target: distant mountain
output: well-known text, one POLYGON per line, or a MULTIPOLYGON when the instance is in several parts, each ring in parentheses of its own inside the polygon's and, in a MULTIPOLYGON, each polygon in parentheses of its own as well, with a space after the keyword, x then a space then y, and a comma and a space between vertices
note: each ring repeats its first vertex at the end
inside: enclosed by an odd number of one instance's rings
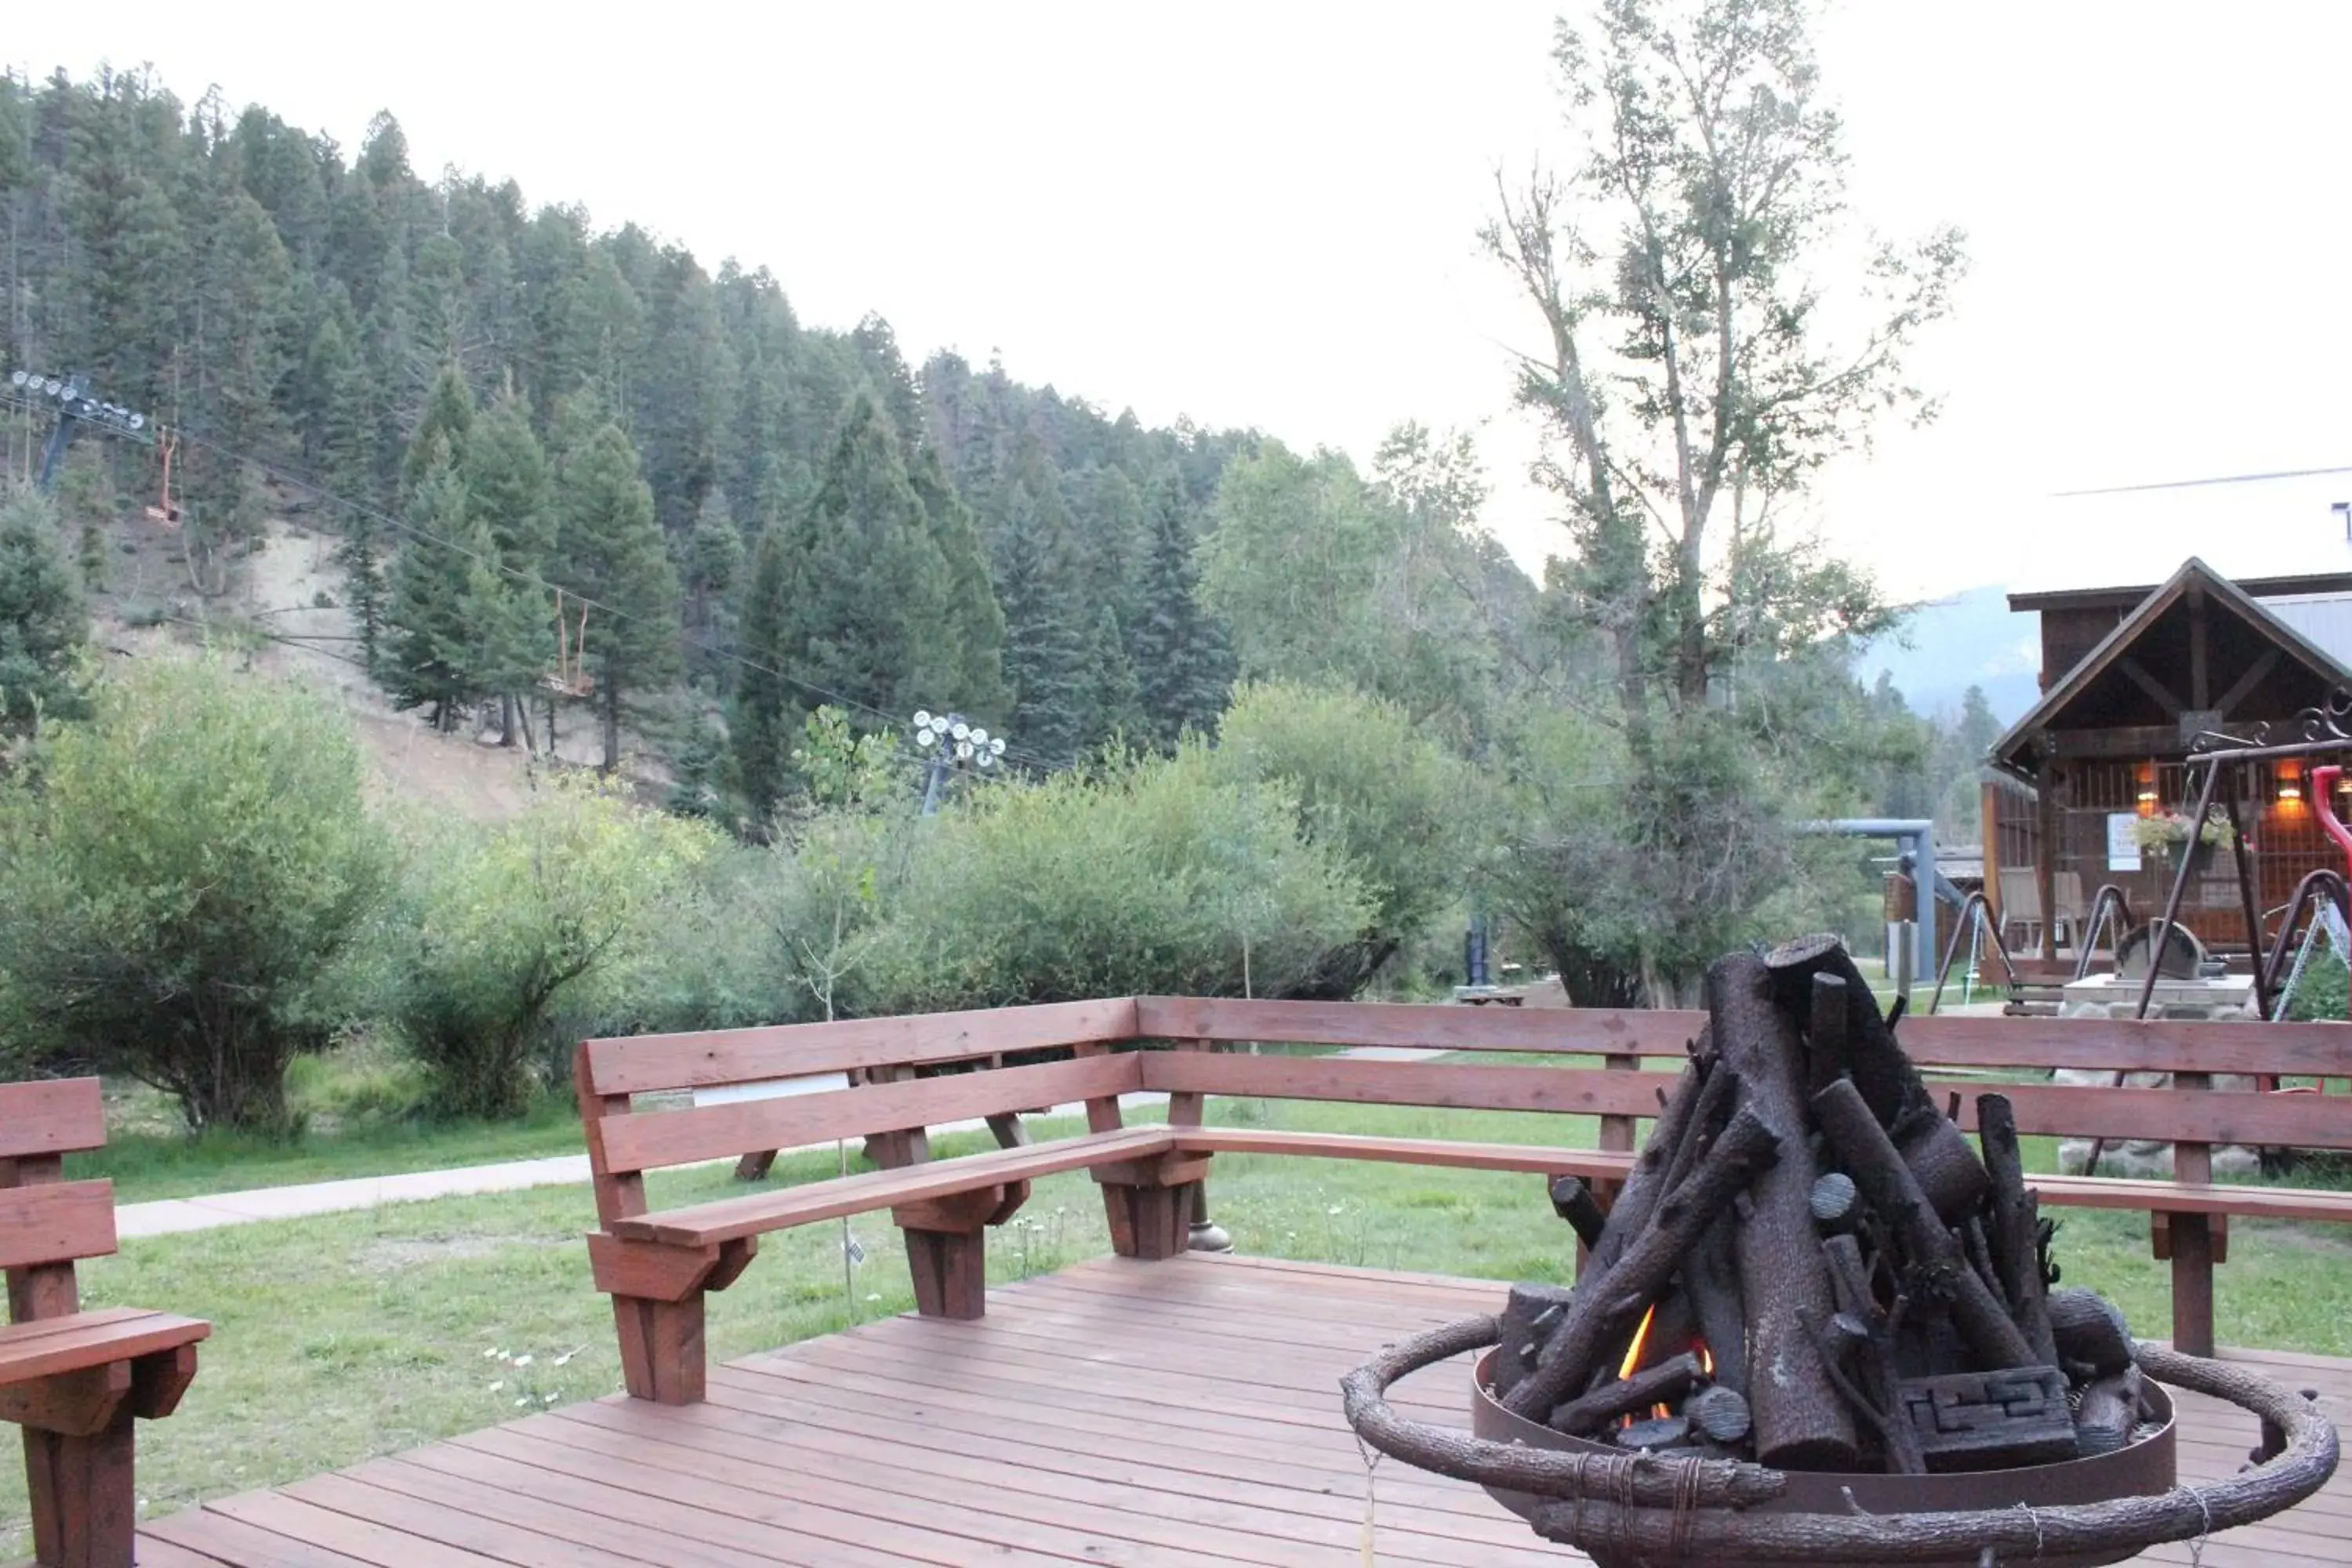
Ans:
POLYGON ((1993 713, 2005 726, 2019 718, 2037 700, 2040 658, 2038 616, 2010 612, 2005 584, 1976 587, 1921 605, 1899 636, 1878 639, 1856 658, 1856 675, 1867 685, 1885 672, 1913 710, 1924 714, 1957 715, 1969 686, 1981 686, 1993 713))

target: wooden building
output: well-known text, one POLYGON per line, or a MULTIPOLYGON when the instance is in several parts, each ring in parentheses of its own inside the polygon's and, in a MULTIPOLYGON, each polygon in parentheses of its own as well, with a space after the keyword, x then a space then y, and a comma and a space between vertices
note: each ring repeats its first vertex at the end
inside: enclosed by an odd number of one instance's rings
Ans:
MULTIPOLYGON (((2042 697, 1994 746, 1984 788, 1986 890, 2014 949, 2021 940, 2048 958, 2076 935, 2102 884, 2117 886, 2138 921, 2161 913, 2174 862, 2139 850, 2131 834, 2136 819, 2194 810, 2184 765, 2200 733, 2287 739, 2300 714, 2352 688, 2352 574, 2231 582, 2194 558, 2161 585, 2011 595, 2011 610, 2040 615, 2042 697)), ((2309 796, 2307 765, 2301 761, 2238 766, 2215 796, 2234 796, 2255 869, 2257 912, 2273 915, 2309 869, 2343 861, 2318 826, 2309 796)), ((2243 921, 2232 856, 2225 849, 2208 858, 2187 889, 2181 920, 2210 946, 2242 947, 2243 921)), ((2337 814, 2352 816, 2352 799, 2338 796, 2337 814)))

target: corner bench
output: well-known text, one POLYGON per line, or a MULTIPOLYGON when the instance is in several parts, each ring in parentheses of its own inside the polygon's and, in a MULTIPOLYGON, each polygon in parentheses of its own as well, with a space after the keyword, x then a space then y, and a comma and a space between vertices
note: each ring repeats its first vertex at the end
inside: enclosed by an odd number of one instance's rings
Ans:
POLYGON ((103 1145, 104 1125, 99 1079, 0 1084, 0 1268, 5 1268, 11 1322, 0 1331, 0 1419, 23 1426, 36 1561, 43 1568, 130 1568, 134 1559, 133 1421, 171 1415, 196 1373, 196 1343, 209 1335, 210 1324, 165 1313, 125 1308, 80 1310, 74 1260, 116 1251, 111 1183, 61 1180, 62 1155, 103 1145))
MULTIPOLYGON (((919 1311, 927 1316, 974 1320, 985 1310, 985 1229, 1017 1214, 1035 1177, 1086 1168, 1102 1189, 1115 1251, 1148 1259, 1181 1253, 1213 1155, 1241 1153, 1360 1159, 1586 1178, 1605 1200, 1633 1167, 1641 1120, 1656 1114, 1664 1083, 1643 1061, 1681 1057, 1705 1015, 1140 997, 929 1016, 585 1041, 574 1068, 601 1226, 588 1239, 596 1288, 612 1295, 628 1392, 666 1404, 702 1398, 704 1297, 740 1278, 764 1233, 887 1208, 905 1237, 919 1311), (1204 1125, 1209 1095, 1598 1117, 1599 1148, 1583 1148, 1204 1125), (662 1211, 647 1211, 644 1171, 861 1137, 884 1168, 662 1211), (845 1072, 851 1088, 667 1110, 657 1103, 694 1089, 845 1072), (1471 1062, 1227 1053, 1219 1047, 1256 1040, 1329 1047, 1417 1046, 1470 1054, 1471 1062), (999 1149, 934 1160, 928 1130, 960 1121, 985 1122, 999 1149), (1024 1112, 1082 1102, 1087 1133, 1030 1143, 1024 1112), (1125 1126, 1120 1095, 1166 1094, 1165 1125, 1125 1126), (1511 1062, 1513 1053, 1598 1057, 1600 1065, 1511 1062), (1057 1047, 1068 1059, 1005 1067, 1005 1056, 1057 1047)), ((2172 1262, 2176 1345, 2210 1353, 2213 1264, 2226 1259, 2226 1216, 2352 1221, 2352 1193, 2210 1183, 2209 1148, 2217 1142, 2352 1150, 2352 1098, 2211 1090, 2212 1074, 2352 1077, 2352 1026, 1920 1017, 1902 1023, 1902 1043, 1972 1128, 1975 1093, 1994 1088, 2011 1098, 2022 1132, 2173 1141, 2182 1180, 2032 1177, 2044 1204, 2149 1212, 2154 1247, 2172 1262), (1978 1073, 2065 1066, 2174 1073, 2176 1088, 2147 1089, 1937 1079, 1937 1068, 1978 1073)))

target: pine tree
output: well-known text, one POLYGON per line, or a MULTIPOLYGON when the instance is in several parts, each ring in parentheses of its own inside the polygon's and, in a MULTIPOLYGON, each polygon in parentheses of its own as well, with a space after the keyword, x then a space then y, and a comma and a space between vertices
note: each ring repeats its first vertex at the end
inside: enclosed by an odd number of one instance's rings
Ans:
POLYGON ((1054 495, 1040 503, 1023 480, 1015 479, 1006 508, 1007 532, 1001 590, 1008 625, 1004 673, 1014 692, 1010 731, 1019 749, 1051 768, 1076 763, 1088 736, 1094 680, 1088 668, 1089 632, 1070 569, 1068 519, 1054 495))
POLYGON ((786 524, 778 523, 761 533, 741 608, 737 647, 741 658, 730 719, 730 768, 745 821, 755 837, 762 837, 786 786, 793 742, 806 710, 800 689, 782 678, 795 651, 791 645, 794 597, 793 561, 805 555, 805 544, 786 541, 786 524))
POLYGON ((355 342, 360 327, 340 289, 319 318, 305 355, 302 374, 304 406, 303 456, 328 489, 354 500, 366 500, 373 495, 374 465, 369 386, 355 342))
POLYGON ((735 607, 741 584, 745 552, 741 531, 735 522, 726 491, 714 486, 704 498, 693 530, 681 543, 681 576, 686 603, 684 616, 688 679, 698 684, 706 682, 722 695, 732 686, 734 666, 725 654, 735 639, 735 607))
POLYGON ((402 494, 412 496, 436 466, 443 464, 460 469, 466 460, 467 437, 476 416, 473 397, 455 365, 444 367, 435 378, 424 413, 410 437, 402 465, 402 494))
POLYGON ((278 447, 281 422, 278 407, 283 386, 293 368, 295 284, 289 259, 266 208, 239 189, 227 195, 212 226, 201 277, 199 354, 208 444, 185 454, 192 547, 218 547, 258 530, 264 502, 257 474, 243 456, 269 454, 278 447))
POLYGON ((44 717, 74 717, 82 706, 76 673, 87 637, 89 619, 82 590, 58 545, 57 517, 46 499, 22 489, 0 506, 0 732, 27 730, 44 717))
POLYGON ((1152 739, 1169 745, 1186 729, 1206 729, 1223 707, 1234 679, 1230 650, 1220 628, 1201 605, 1195 545, 1180 484, 1171 470, 1154 484, 1149 513, 1150 539, 1131 643, 1131 666, 1139 678, 1142 708, 1152 739))
POLYGON ((1093 682, 1088 695, 1086 747, 1095 750, 1119 739, 1139 740, 1146 729, 1139 686, 1115 610, 1107 603, 1098 606, 1087 661, 1093 682))
POLYGON ((383 563, 384 531, 373 508, 363 503, 349 514, 337 561, 344 575, 345 595, 357 626, 363 666, 372 674, 381 678, 385 614, 389 592, 383 563))
POLYGON ((546 581, 555 546, 555 524, 547 460, 520 400, 509 390, 474 420, 467 432, 462 470, 471 512, 488 531, 496 595, 486 583, 477 593, 478 630, 486 640, 485 678, 500 700, 502 745, 514 745, 521 727, 520 698, 554 662, 550 595, 537 584, 546 581))
POLYGON ((423 476, 408 506, 408 520, 415 530, 398 554, 392 572, 380 678, 401 709, 431 704, 436 729, 453 729, 462 710, 484 694, 476 663, 480 637, 468 618, 476 563, 469 550, 488 547, 487 530, 468 515, 466 489, 455 468, 445 459, 423 476))
POLYGON ((924 508, 929 531, 947 566, 948 595, 938 651, 926 676, 942 698, 970 715, 1003 717, 1011 709, 1010 695, 1004 677, 1005 618, 991 580, 986 552, 970 510, 956 492, 935 449, 927 446, 919 451, 910 466, 910 479, 924 508))
POLYGON ((779 668, 868 711, 894 714, 925 702, 944 705, 953 698, 929 688, 940 670, 941 639, 958 636, 950 623, 951 571, 929 532, 929 516, 908 477, 898 437, 887 414, 870 394, 860 392, 849 402, 804 520, 782 537, 797 556, 790 567, 801 588, 793 595, 779 668))
POLYGON ((619 720, 626 695, 658 688, 677 676, 678 666, 678 584, 654 513, 652 493, 640 475, 637 453, 617 424, 605 423, 561 465, 557 584, 591 605, 584 649, 603 721, 604 771, 616 771, 620 759, 619 720))
POLYGON ((463 365, 469 344, 468 302, 462 247, 446 233, 433 235, 418 247, 409 278, 408 314, 414 324, 414 351, 417 368, 425 376, 463 365))

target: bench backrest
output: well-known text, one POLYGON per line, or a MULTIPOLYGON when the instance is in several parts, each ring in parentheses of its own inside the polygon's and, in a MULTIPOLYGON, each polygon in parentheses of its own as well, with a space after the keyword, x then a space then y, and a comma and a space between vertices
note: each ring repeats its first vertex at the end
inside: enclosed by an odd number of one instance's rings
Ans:
MULTIPOLYGON (((1664 1081, 1660 1074, 1629 1072, 1645 1058, 1681 1056, 1707 1016, 1699 1011, 1623 1012, 1579 1009, 1477 1009, 1443 1005, 1327 1004, 1139 997, 1138 1027, 1147 1035, 1217 1042, 1260 1041, 1326 1046, 1419 1046, 1468 1054, 1468 1061, 1402 1062, 1331 1057, 1255 1057, 1196 1052, 1148 1054, 1142 1067, 1144 1088, 1181 1093, 1332 1100, 1454 1109, 1583 1112, 1613 1119, 1654 1117, 1664 1081), (1607 1067, 1507 1067, 1484 1064, 1517 1053, 1601 1057, 1607 1067)), ((2011 1099, 2021 1131, 2037 1135, 2352 1149, 2352 1097, 2315 1094, 2258 1095, 2203 1087, 2210 1076, 2352 1078, 2352 1025, 2073 1019, 1907 1018, 1898 1029, 1902 1044, 1940 1093, 1958 1095, 1962 1123, 1973 1129, 1976 1094, 1995 1088, 2011 1099), (2177 1088, 2144 1089, 1938 1078, 1938 1068, 1984 1072, 2063 1067, 2107 1072, 2175 1072, 2177 1088)))
MULTIPOLYGON (((1135 1037, 1135 1002, 1123 997, 1105 1001, 585 1041, 575 1054, 575 1082, 603 1216, 609 1220, 643 1213, 641 1174, 645 1171, 841 1140, 916 1133, 926 1128, 1083 1101, 1116 1127, 1118 1095, 1142 1088, 1138 1057, 1108 1049, 1135 1037), (696 1105, 691 1092, 748 1085, 791 1086, 765 1097, 696 1105), (1067 1058, 1005 1065, 1007 1057, 1066 1052, 1067 1058)), ((907 1144, 900 1159, 924 1158, 919 1145, 907 1144)))
POLYGON ((61 1181, 62 1156, 103 1146, 106 1138, 99 1079, 83 1079, 0 1084, 0 1268, 7 1273, 12 1321, 48 1316, 73 1310, 72 1261, 111 1253, 118 1248, 110 1181, 61 1181))
MULTIPOLYGON (((1598 1115, 1603 1148, 1631 1149, 1670 1084, 1658 1058, 1680 1058, 1706 1020, 1703 1012, 1473 1008, 1453 1006, 1147 997, 583 1042, 574 1064, 601 1213, 609 1220, 643 1213, 643 1171, 845 1139, 884 1138, 894 1163, 925 1157, 920 1129, 1084 1101, 1093 1131, 1118 1127, 1118 1096, 1141 1090, 1167 1092, 1171 1122, 1199 1122, 1206 1096, 1327 1100, 1438 1109, 1598 1115), (1439 1061, 1381 1060, 1330 1055, 1250 1055, 1214 1048, 1242 1042, 1434 1048, 1465 1055, 1439 1061), (793 1093, 697 1106, 692 1091, 799 1079, 793 1093), (1513 1061, 1531 1054, 1599 1058, 1592 1064, 1513 1061), (1182 1049, 1111 1050, 1129 1041, 1174 1043, 1182 1049), (1004 1065, 1030 1053, 1058 1058, 1004 1065)), ((1995 1086, 2011 1100, 2020 1130, 2032 1135, 2352 1149, 2352 1098, 2318 1095, 2259 1095, 2205 1088, 2208 1076, 2352 1078, 2352 1026, 1924 1016, 1902 1023, 1901 1042, 1941 1093, 1957 1095, 1963 1125, 1973 1126, 1976 1093, 1995 1086), (2063 1067, 2110 1072, 2175 1072, 2178 1088, 2147 1089, 1938 1078, 1937 1068, 1999 1073, 2063 1067)))

